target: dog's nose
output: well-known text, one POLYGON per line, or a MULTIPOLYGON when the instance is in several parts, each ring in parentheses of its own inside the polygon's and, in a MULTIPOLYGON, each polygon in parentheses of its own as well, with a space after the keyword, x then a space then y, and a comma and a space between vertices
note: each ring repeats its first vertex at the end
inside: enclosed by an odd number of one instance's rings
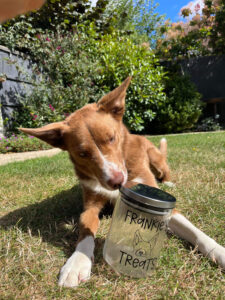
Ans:
POLYGON ((124 176, 122 172, 114 171, 111 177, 108 181, 109 182, 107 182, 109 186, 113 189, 119 189, 122 184, 124 180, 124 176))

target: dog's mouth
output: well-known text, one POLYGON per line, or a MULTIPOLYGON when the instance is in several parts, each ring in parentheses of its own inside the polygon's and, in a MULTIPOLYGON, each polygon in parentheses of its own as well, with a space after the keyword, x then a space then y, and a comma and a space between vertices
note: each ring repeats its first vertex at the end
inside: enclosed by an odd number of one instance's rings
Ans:
POLYGON ((104 187, 109 190, 112 191, 113 191, 117 190, 121 188, 122 184, 117 184, 113 186, 111 186, 107 184, 104 186, 104 187))

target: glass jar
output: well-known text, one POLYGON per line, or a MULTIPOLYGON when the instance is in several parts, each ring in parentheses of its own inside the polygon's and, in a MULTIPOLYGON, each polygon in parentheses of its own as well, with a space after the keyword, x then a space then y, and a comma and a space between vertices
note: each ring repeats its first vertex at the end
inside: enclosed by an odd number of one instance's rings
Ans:
POLYGON ((164 241, 166 237, 166 231, 169 217, 175 205, 176 199, 168 193, 156 188, 141 184, 129 182, 127 185, 123 186, 120 190, 121 197, 117 201, 114 210, 110 230, 104 245, 103 254, 105 261, 119 274, 124 274, 133 277, 141 278, 150 275, 152 271, 155 267, 159 256, 160 250, 163 246, 164 241))

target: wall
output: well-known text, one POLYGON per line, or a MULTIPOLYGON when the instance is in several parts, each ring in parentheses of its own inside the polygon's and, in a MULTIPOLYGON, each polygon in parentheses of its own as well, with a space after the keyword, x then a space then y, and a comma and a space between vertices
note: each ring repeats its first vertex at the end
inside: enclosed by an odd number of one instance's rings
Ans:
POLYGON ((3 133, 3 122, 1 110, 0 111, 0 138, 2 138, 4 134, 3 133))
POLYGON ((0 46, 0 102, 1 106, 0 115, 1 113, 0 122, 0 132, 6 133, 6 131, 10 130, 13 120, 13 111, 17 110, 19 106, 18 96, 22 96, 30 92, 32 88, 28 78, 32 77, 32 63, 27 59, 23 58, 22 54, 17 52, 12 53, 6 47, 0 46), (1 117, 4 124, 4 128, 2 128, 1 121, 1 117))

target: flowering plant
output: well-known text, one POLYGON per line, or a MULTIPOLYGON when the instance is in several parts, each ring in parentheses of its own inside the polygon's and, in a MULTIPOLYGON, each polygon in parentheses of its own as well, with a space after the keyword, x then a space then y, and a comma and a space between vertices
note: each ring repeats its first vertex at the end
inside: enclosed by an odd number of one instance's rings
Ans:
POLYGON ((15 121, 14 128, 21 126, 26 127, 39 127, 51 122, 55 122, 63 120, 67 116, 84 105, 89 102, 98 100, 102 95, 102 91, 94 84, 98 75, 98 58, 95 54, 96 50, 94 46, 94 36, 92 37, 91 33, 87 34, 82 28, 78 31, 68 33, 66 36, 59 30, 56 34, 50 33, 38 36, 39 45, 32 50, 36 55, 38 61, 36 65, 34 63, 34 72, 39 75, 37 80, 32 82, 34 86, 31 93, 27 93, 26 97, 21 99, 21 108, 19 113, 15 117, 15 121))
POLYGON ((47 144, 37 139, 36 139, 32 136, 16 135, 14 134, 10 137, 5 137, 5 136, 0 138, 0 153, 3 154, 11 152, 22 152, 40 150, 44 150, 52 148, 47 144))
POLYGON ((225 53, 224 47, 225 41, 225 0, 204 0, 194 5, 194 3, 190 2, 189 6, 182 9, 180 13, 184 20, 179 22, 171 23, 167 21, 161 29, 164 33, 164 38, 158 40, 157 45, 159 55, 168 59, 189 57, 193 56, 214 55, 220 55, 225 53))

